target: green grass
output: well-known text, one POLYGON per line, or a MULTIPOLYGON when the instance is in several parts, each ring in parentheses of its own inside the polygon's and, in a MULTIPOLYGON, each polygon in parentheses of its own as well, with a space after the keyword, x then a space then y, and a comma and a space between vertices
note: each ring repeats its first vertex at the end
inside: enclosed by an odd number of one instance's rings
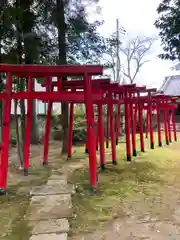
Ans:
MULTIPOLYGON (((180 173, 179 155, 180 143, 178 142, 166 147, 161 148, 157 148, 153 151, 148 148, 148 141, 146 141, 147 152, 143 153, 138 152, 138 157, 130 163, 125 162, 125 144, 123 138, 117 149, 117 157, 118 165, 114 167, 111 163, 111 155, 107 154, 106 158, 107 164, 107 168, 104 172, 99 174, 97 194, 91 196, 89 193, 89 176, 87 155, 84 154, 84 146, 73 148, 74 155, 72 159, 66 162, 63 166, 68 167, 73 163, 81 166, 81 162, 87 164, 82 164, 83 168, 77 169, 71 176, 70 181, 76 185, 77 192, 73 198, 74 211, 75 215, 71 222, 72 234, 76 235, 78 233, 92 231, 103 226, 106 222, 126 214, 123 204, 127 201, 133 201, 137 198, 147 199, 147 205, 152 203, 154 194, 160 191, 164 191, 164 186, 167 185, 175 187, 180 185, 180 173)), ((8 195, 0 198, 0 239, 5 240, 28 240, 31 232, 26 215, 29 204, 29 192, 31 187, 43 184, 47 179, 52 168, 45 168, 36 163, 41 159, 37 156, 37 152, 32 154, 32 166, 30 172, 29 180, 23 177, 22 173, 10 168, 9 184, 8 195)), ((52 145, 50 151, 52 167, 58 171, 64 162, 59 156, 59 143, 52 145)), ((160 207, 156 208, 154 206, 149 209, 156 214, 163 214, 160 207)), ((139 147, 139 138, 137 135, 137 150, 139 147)), ((110 153, 110 149, 106 152, 110 153)))
MULTIPOLYGON (((143 202, 145 198, 149 204, 153 201, 154 194, 161 191, 165 185, 174 186, 180 182, 180 173, 179 153, 180 143, 176 142, 169 146, 165 146, 161 148, 156 147, 156 150, 150 150, 148 140, 146 140, 146 152, 142 153, 138 152, 138 157, 134 158, 130 164, 125 161, 125 144, 123 143, 117 147, 117 157, 118 165, 114 166, 110 163, 111 156, 106 157, 106 171, 99 173, 97 193, 92 196, 89 193, 88 182, 89 184, 89 175, 87 167, 75 171, 71 178, 71 182, 75 183, 76 185, 77 192, 73 198, 73 203, 75 215, 71 222, 72 232, 73 235, 83 232, 91 232, 101 227, 106 222, 126 214, 123 205, 124 202, 133 200, 142 196, 143 202)), ((152 206, 149 210, 155 214, 163 214, 157 209, 152 210, 152 206)), ((137 148, 139 148, 139 139, 137 136, 137 148)))
POLYGON ((24 240, 29 239, 30 233, 28 226, 28 224, 25 218, 26 211, 29 204, 29 200, 28 199, 25 195, 19 194, 16 193, 17 187, 13 189, 10 190, 13 190, 10 194, 9 196, 0 199, 0 205, 2 209, 0 210, 1 218, 0 223, 1 239, 13 240, 24 239, 24 240))
POLYGON ((28 208, 29 204, 29 193, 30 189, 34 186, 40 185, 46 182, 50 172, 49 168, 40 167, 34 165, 31 169, 28 177, 22 177, 22 172, 16 173, 11 173, 20 179, 19 183, 14 184, 10 183, 8 187, 8 194, 5 196, 1 196, 0 199, 0 239, 5 240, 29 240, 30 234, 31 234, 31 230, 29 227, 28 221, 26 217, 26 212, 28 208))
MULTIPOLYGON (((26 216, 30 201, 29 197, 29 193, 32 187, 44 184, 47 180, 50 174, 52 169, 58 171, 62 165, 71 164, 71 162, 64 159, 60 157, 59 142, 54 142, 50 147, 49 155, 49 159, 50 165, 45 167, 41 165, 41 160, 42 156, 40 154, 42 146, 31 150, 31 166, 28 177, 24 177, 22 170, 19 170, 13 166, 9 166, 9 171, 7 195, 5 196, 0 196, 0 240, 29 240, 31 233, 28 220, 26 216)), ((72 150, 74 150, 77 156, 77 161, 84 156, 83 151, 83 147, 76 147, 72 150)), ((17 159, 16 161, 17 165, 18 165, 17 159)))

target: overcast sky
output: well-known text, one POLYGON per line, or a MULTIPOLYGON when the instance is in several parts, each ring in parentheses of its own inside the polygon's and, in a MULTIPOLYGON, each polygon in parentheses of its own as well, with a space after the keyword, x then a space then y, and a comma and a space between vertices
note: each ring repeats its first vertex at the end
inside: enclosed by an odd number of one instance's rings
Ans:
MULTIPOLYGON (((159 0, 109 0, 100 0, 100 5, 102 8, 101 15, 105 22, 103 26, 99 29, 101 34, 105 36, 111 33, 115 29, 116 25, 116 18, 118 18, 121 25, 125 28, 128 34, 125 38, 130 38, 138 36, 151 36, 157 34, 157 30, 153 24, 156 19, 157 15, 156 10, 160 2, 159 0)), ((140 73, 137 77, 137 82, 140 84, 145 84, 149 86, 158 87, 162 84, 164 77, 171 74, 170 67, 172 66, 172 62, 168 61, 160 60, 157 56, 161 51, 161 44, 159 39, 154 45, 152 49, 151 57, 151 61, 142 68, 140 73)), ((123 38, 124 42, 127 39, 123 38)))

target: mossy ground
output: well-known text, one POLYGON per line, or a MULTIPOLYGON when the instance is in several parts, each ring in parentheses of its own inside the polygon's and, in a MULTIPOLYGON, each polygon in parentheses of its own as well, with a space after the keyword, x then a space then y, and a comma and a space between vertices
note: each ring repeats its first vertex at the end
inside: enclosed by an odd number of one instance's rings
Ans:
MULTIPOLYGON (((126 202, 136 201, 138 198, 143 209, 144 202, 146 202, 146 211, 147 211, 156 216, 165 216, 168 212, 163 208, 159 207, 161 206, 152 203, 154 196, 157 192, 164 194, 164 186, 180 187, 180 151, 179 153, 180 146, 180 142, 174 142, 168 146, 165 145, 161 148, 157 147, 157 134, 155 134, 155 149, 151 151, 150 147, 149 140, 145 140, 146 149, 145 153, 137 152, 138 156, 133 158, 132 162, 127 162, 125 159, 125 146, 124 139, 121 139, 121 143, 117 146, 117 159, 118 165, 114 167, 111 163, 111 155, 106 155, 106 170, 99 173, 99 183, 97 193, 91 196, 89 193, 88 182, 89 175, 87 167, 82 168, 75 171, 71 178, 72 182, 76 183, 77 192, 73 198, 73 202, 75 214, 71 222, 72 231, 70 235, 75 236, 81 233, 93 232, 94 231, 101 228, 106 222, 126 215, 127 213, 125 209, 126 202)), ((137 149, 139 149, 139 138, 137 134, 137 149)))
MULTIPOLYGON (((51 163, 49 167, 45 167, 41 166, 42 146, 37 148, 31 151, 31 168, 29 178, 24 177, 21 171, 14 169, 14 165, 10 167, 9 172, 8 195, 0 198, 0 239, 13 240, 28 240, 30 235, 30 231, 28 222, 25 215, 29 205, 29 192, 31 187, 43 184, 47 179, 52 169, 58 170, 62 166, 68 169, 73 165, 78 165, 77 169, 70 174, 70 182, 76 185, 77 193, 73 196, 74 213, 74 217, 71 222, 72 233, 73 237, 82 232, 91 232, 100 228, 107 222, 126 214, 124 207, 126 202, 133 201, 138 197, 142 209, 142 202, 145 201, 149 207, 148 210, 155 215, 166 216, 166 211, 152 205, 153 197, 156 192, 160 192, 164 195, 164 186, 166 185, 179 188, 180 184, 180 160, 179 156, 180 142, 174 142, 169 146, 165 146, 161 148, 156 147, 155 150, 150 150, 148 140, 146 140, 146 153, 138 152, 138 156, 130 163, 127 163, 125 159, 125 144, 123 138, 117 148, 117 157, 118 165, 114 167, 111 163, 110 148, 107 152, 106 159, 107 162, 105 171, 99 174, 98 183, 99 181, 97 192, 93 195, 89 195, 89 184, 88 161, 84 151, 84 147, 75 147, 73 151, 73 158, 68 161, 60 158, 59 143, 51 144, 49 159, 51 163)), ((139 149, 139 139, 137 135, 137 149, 139 149)), ((13 152, 10 156, 13 157, 13 152)))

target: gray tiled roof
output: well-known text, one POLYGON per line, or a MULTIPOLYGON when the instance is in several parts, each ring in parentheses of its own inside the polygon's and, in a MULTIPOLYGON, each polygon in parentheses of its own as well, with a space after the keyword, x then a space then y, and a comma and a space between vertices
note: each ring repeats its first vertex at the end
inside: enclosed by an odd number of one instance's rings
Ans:
POLYGON ((180 75, 173 75, 175 76, 166 77, 162 85, 158 91, 159 93, 163 93, 167 95, 174 96, 180 96, 180 75))

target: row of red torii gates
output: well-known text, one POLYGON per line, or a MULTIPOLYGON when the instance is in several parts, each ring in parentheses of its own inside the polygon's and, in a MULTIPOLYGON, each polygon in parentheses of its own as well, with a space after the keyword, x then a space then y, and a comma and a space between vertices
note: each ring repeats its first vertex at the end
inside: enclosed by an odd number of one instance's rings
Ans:
POLYGON ((169 118, 169 111, 171 111, 174 140, 177 141, 174 113, 176 106, 173 99, 165 95, 158 95, 155 89, 146 89, 146 87, 138 87, 134 84, 120 85, 116 83, 111 83, 109 79, 92 79, 93 76, 98 76, 103 74, 103 67, 98 65, 69 65, 53 66, 31 65, 14 65, 0 64, 0 74, 4 73, 6 78, 4 91, 0 95, 4 107, 2 133, 2 145, 0 163, 0 193, 5 194, 7 186, 8 164, 8 155, 10 135, 11 103, 11 99, 27 99, 27 107, 26 126, 24 148, 24 175, 28 175, 28 170, 30 166, 30 141, 32 113, 32 102, 34 98, 48 103, 48 107, 45 130, 43 164, 48 164, 48 151, 52 111, 53 102, 65 102, 70 103, 70 107, 68 145, 68 157, 72 157, 73 108, 75 103, 85 104, 86 110, 87 127, 86 150, 89 154, 89 165, 90 185, 92 190, 97 188, 97 171, 96 150, 98 143, 100 150, 100 166, 102 170, 105 168, 104 131, 104 127, 102 106, 107 104, 106 139, 106 146, 109 141, 108 131, 110 128, 110 134, 112 154, 112 164, 117 165, 116 149, 119 134, 121 105, 124 105, 125 125, 126 149, 126 155, 127 161, 131 161, 131 155, 136 156, 136 128, 137 120, 139 125, 140 145, 140 150, 144 152, 143 111, 147 110, 146 127, 146 136, 150 131, 150 148, 154 149, 154 138, 152 112, 156 110, 157 118, 158 140, 159 146, 162 146, 162 141, 160 121, 160 111, 163 111, 164 119, 165 140, 167 145, 172 141, 171 124, 169 118), (18 77, 23 81, 28 80, 28 86, 26 91, 22 92, 13 91, 13 79, 18 77), (34 90, 34 79, 40 77, 44 79, 42 85, 46 91, 38 91, 34 90), (95 103, 98 107, 98 115, 97 128, 95 127, 93 106, 95 103), (72 75, 84 80, 74 80, 62 81, 63 77, 72 77, 72 75), (115 120, 113 110, 114 105, 118 105, 118 112, 115 120), (56 81, 51 80, 56 77, 56 81), (56 91, 53 89, 57 87, 56 91))

